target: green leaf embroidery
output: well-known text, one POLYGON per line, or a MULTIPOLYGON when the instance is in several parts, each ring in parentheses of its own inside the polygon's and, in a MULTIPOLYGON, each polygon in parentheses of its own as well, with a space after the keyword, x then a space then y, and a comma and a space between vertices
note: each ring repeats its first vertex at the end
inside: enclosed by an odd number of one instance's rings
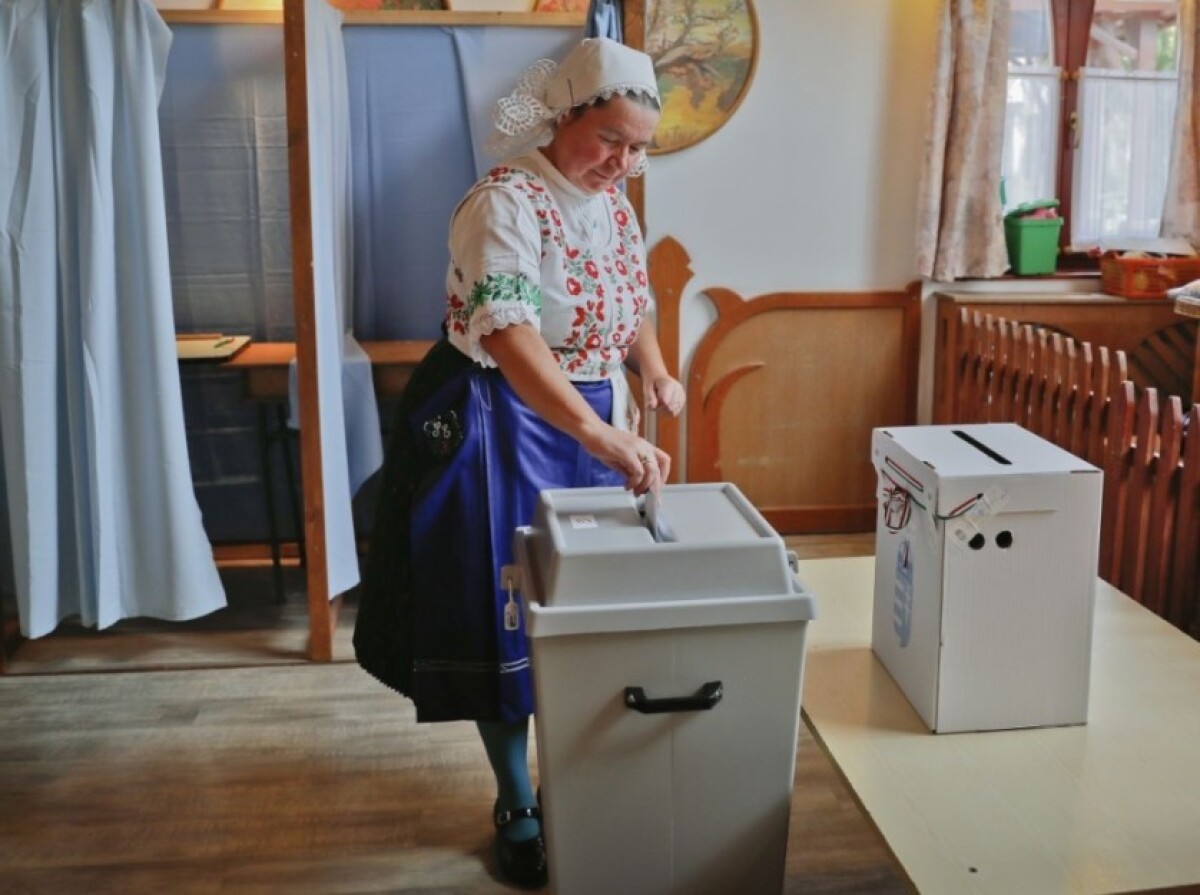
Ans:
POLYGON ((489 303, 510 303, 517 302, 529 304, 540 314, 542 309, 542 296, 540 290, 522 276, 506 274, 489 274, 475 284, 468 299, 466 316, 470 318, 480 308, 489 303))

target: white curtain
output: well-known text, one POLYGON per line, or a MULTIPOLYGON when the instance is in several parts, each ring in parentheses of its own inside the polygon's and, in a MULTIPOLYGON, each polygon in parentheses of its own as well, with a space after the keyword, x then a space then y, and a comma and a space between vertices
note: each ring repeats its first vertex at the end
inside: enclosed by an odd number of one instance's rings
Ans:
POLYGON ((1186 238, 1200 250, 1200 107, 1200 68, 1197 64, 1197 55, 1200 44, 1200 17, 1197 13, 1197 0, 1180 0, 1178 35, 1178 94, 1172 141, 1171 159, 1161 231, 1162 236, 1186 238))
POLYGON ((622 7, 621 0, 590 0, 585 26, 584 37, 606 37, 619 42, 623 42, 622 7))
MULTIPOLYGON (((353 588, 360 580, 352 507, 352 495, 382 465, 382 439, 369 359, 352 336, 353 256, 349 108, 345 53, 341 30, 343 15, 323 0, 305 0, 305 20, 313 264, 318 391, 328 585, 330 598, 353 588)), ((292 372, 293 422, 297 421, 295 365, 292 372)))
POLYGON ((226 603, 192 489, 174 341, 157 113, 170 33, 148 0, 10 0, 0 5, 0 240, 0 410, 15 584, 22 631, 31 638, 50 633, 67 616, 78 615, 84 624, 105 627, 125 617, 192 618, 220 608, 226 603))
POLYGON ((1113 237, 1158 237, 1164 205, 1172 125, 1175 113, 1177 82, 1173 74, 1120 72, 1106 69, 1083 68, 1080 73, 1079 98, 1080 145, 1074 182, 1072 242, 1078 246, 1113 237))
POLYGON ((1027 66, 1017 71, 1011 71, 1008 78, 1005 129, 1008 138, 1005 142, 1002 169, 1005 180, 1005 207, 1010 208, 1030 201, 1056 197, 1056 171, 1059 107, 1061 98, 1059 69, 1055 67, 1035 68, 1027 66))

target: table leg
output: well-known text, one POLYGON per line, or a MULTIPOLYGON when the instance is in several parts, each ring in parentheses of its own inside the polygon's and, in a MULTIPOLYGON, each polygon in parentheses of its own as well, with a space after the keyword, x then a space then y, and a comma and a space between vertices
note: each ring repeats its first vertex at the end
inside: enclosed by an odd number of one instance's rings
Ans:
POLYGON ((300 498, 296 484, 298 479, 292 459, 290 431, 288 424, 288 413, 286 405, 280 404, 277 408, 277 421, 281 444, 289 500, 297 543, 300 563, 303 568, 305 564, 305 533, 300 498))
POLYGON ((278 525, 275 503, 273 472, 270 454, 273 437, 269 427, 267 407, 261 402, 258 406, 258 417, 261 467, 270 541, 276 602, 283 604, 286 600, 283 580, 278 525))

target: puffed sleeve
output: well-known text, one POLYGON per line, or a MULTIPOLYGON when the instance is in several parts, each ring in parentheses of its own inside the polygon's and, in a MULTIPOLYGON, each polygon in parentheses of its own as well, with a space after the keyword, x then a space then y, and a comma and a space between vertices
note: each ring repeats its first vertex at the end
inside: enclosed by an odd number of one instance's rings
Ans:
POLYGON ((449 244, 451 259, 447 285, 449 307, 447 321, 450 342, 478 363, 487 367, 497 366, 480 344, 480 338, 498 329, 528 322, 540 331, 542 300, 540 288, 541 235, 533 211, 515 190, 499 187, 488 187, 475 190, 457 208, 451 222, 449 244))

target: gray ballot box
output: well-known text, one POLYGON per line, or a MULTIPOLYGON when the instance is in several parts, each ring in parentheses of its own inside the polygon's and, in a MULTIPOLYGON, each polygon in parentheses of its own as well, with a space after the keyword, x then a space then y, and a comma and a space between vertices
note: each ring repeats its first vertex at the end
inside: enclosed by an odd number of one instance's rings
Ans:
POLYGON ((536 740, 552 890, 564 895, 777 893, 782 891, 808 623, 815 615, 815 599, 797 579, 784 542, 734 485, 717 483, 665 487, 656 513, 620 487, 543 491, 532 524, 515 532, 516 565, 505 570, 521 592, 531 649, 537 705, 536 740))

